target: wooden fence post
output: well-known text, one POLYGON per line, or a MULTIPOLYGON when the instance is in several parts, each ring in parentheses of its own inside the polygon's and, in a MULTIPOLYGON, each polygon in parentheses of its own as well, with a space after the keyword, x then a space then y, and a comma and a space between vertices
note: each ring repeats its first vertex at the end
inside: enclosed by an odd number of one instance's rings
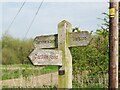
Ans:
POLYGON ((62 51, 62 66, 59 66, 59 70, 58 75, 59 73, 58 78, 58 88, 72 88, 72 58, 70 50, 68 47, 68 33, 71 32, 72 32, 72 25, 68 22, 64 20, 58 24, 58 49, 62 51))

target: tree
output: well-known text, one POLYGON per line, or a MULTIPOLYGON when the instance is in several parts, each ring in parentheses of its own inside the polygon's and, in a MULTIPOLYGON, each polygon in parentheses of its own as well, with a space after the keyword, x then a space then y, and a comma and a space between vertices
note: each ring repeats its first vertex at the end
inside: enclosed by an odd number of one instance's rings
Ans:
MULTIPOLYGON (((105 16, 104 19, 100 19, 103 20, 103 23, 101 24, 99 29, 97 31, 96 29, 96 34, 91 36, 93 37, 93 39, 91 43, 91 44, 86 47, 80 47, 74 48, 72 49, 73 65, 73 72, 74 70, 73 75, 77 76, 76 75, 81 73, 82 72, 86 71, 90 72, 86 74, 91 75, 95 75, 93 76, 100 74, 101 74, 102 77, 104 75, 103 72, 107 74, 108 72, 108 62, 109 46, 109 42, 108 38, 109 32, 109 15, 105 13, 102 14, 105 16)), ((74 31, 78 31, 79 30, 78 28, 74 28, 74 31)))
POLYGON ((2 64, 23 64, 28 63, 29 65, 30 62, 27 57, 32 49, 33 47, 33 40, 32 39, 28 39, 24 40, 25 41, 15 38, 14 39, 11 35, 7 34, 3 34, 2 39, 2 64))

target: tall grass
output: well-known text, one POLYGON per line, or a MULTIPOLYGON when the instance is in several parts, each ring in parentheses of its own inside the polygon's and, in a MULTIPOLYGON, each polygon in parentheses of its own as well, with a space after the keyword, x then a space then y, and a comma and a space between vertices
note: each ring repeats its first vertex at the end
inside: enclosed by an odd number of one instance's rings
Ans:
POLYGON ((73 76, 73 86, 77 88, 89 88, 87 87, 92 88, 97 88, 95 87, 100 88, 107 88, 108 86, 108 73, 106 72, 101 73, 103 74, 99 74, 91 75, 90 73, 88 74, 78 74, 73 76))

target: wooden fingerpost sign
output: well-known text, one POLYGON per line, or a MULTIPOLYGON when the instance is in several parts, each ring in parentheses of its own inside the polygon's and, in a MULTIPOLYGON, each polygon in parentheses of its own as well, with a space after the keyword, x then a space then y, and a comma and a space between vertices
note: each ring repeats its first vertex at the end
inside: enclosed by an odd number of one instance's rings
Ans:
POLYGON ((72 32, 72 25, 68 22, 64 20, 65 21, 60 22, 58 25, 58 49, 62 51, 62 57, 63 55, 62 60, 62 67, 59 67, 59 73, 58 84, 58 88, 72 88, 72 57, 70 51, 68 47, 68 39, 69 37, 68 36, 69 32, 72 32), (63 74, 65 75, 62 75, 61 73, 64 72, 63 74))
POLYGON ((72 47, 83 46, 87 46, 90 42, 92 39, 92 38, 89 32, 85 31, 77 32, 72 32, 72 25, 68 22, 64 20, 58 24, 58 34, 52 35, 38 36, 34 39, 34 43, 35 49, 30 53, 29 58, 33 64, 34 65, 55 65, 59 66, 58 74, 58 88, 68 88, 68 89, 72 88, 72 58, 71 53, 69 48, 72 47))

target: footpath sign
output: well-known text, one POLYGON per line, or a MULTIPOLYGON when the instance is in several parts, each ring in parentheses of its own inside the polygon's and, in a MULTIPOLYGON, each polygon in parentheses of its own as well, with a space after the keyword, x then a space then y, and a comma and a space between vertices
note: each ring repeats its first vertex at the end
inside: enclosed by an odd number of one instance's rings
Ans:
MULTIPOLYGON (((91 36, 88 31, 82 31, 80 32, 72 32, 68 34, 68 38, 69 36, 68 40, 68 44, 69 46, 67 47, 72 47, 83 46, 87 46, 90 42, 92 38, 91 37, 91 36)), ((58 34, 54 34, 56 35, 48 35, 42 36, 38 36, 34 39, 35 45, 34 43, 35 48, 50 48, 48 49, 53 48, 58 48, 58 34)))
POLYGON ((35 65, 60 65, 61 67, 62 63, 62 52, 57 50, 49 50, 45 49, 47 50, 41 49, 37 49, 33 50, 33 52, 29 55, 29 59, 30 58, 32 63, 35 65))
POLYGON ((57 39, 58 35, 56 33, 55 35, 51 35, 39 36, 35 37, 34 42, 35 42, 34 46, 36 47, 34 48, 57 48, 58 47, 57 43, 58 41, 58 37, 57 39))
POLYGON ((49 35, 37 36, 35 37, 34 42, 35 49, 30 53, 29 57, 33 65, 55 65, 59 66, 58 77, 58 88, 72 88, 72 58, 71 53, 69 47, 70 47, 87 46, 90 42, 92 39, 91 34, 87 31, 76 32, 72 32, 72 25, 68 22, 64 20, 58 24, 58 34, 53 35, 49 35))
POLYGON ((83 46, 87 46, 90 42, 92 38, 89 32, 87 31, 82 31, 80 32, 73 32, 68 34, 68 47, 72 47, 83 46))

